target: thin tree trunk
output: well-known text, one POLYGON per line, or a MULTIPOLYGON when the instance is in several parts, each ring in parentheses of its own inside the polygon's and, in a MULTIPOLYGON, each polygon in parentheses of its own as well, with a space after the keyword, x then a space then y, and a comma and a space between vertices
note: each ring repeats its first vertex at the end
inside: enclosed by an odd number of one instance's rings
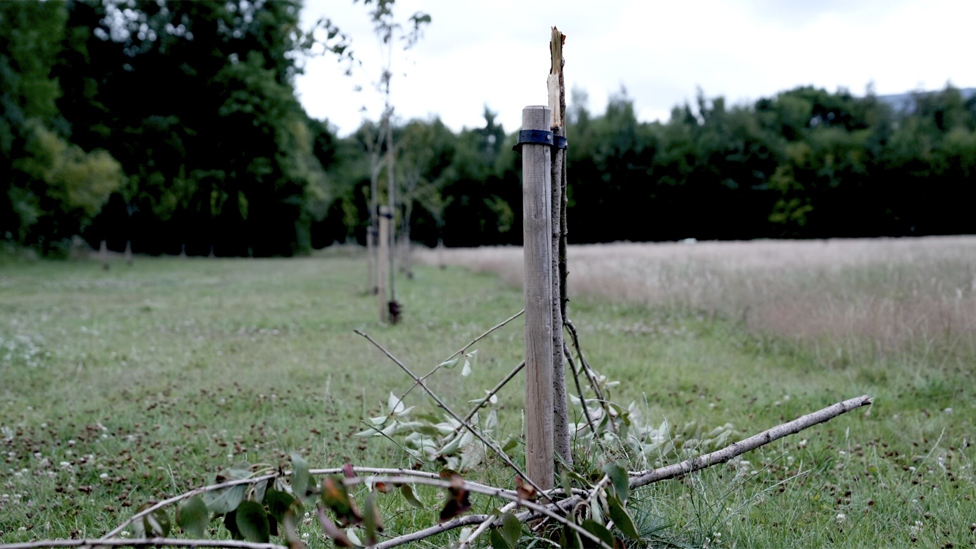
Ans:
POLYGON ((395 230, 396 200, 395 185, 393 140, 392 117, 392 108, 387 104, 386 132, 387 148, 388 201, 390 215, 394 216, 390 224, 388 270, 389 278, 388 283, 389 293, 388 298, 391 302, 396 301, 395 280, 395 259, 396 241, 395 230))
MULTIPOLYGON (((555 148, 552 155, 551 172, 551 201, 550 205, 551 229, 552 310, 553 370, 553 408, 554 450, 566 463, 571 464, 573 460, 571 446, 566 384, 563 331, 563 309, 561 300, 560 267, 561 216, 563 184, 562 180, 565 151, 555 148)), ((564 101, 561 110, 560 95, 562 84, 562 34, 554 26, 551 41, 552 64, 549 79, 549 103, 553 113, 551 127, 555 136, 562 136, 564 123, 564 101)))

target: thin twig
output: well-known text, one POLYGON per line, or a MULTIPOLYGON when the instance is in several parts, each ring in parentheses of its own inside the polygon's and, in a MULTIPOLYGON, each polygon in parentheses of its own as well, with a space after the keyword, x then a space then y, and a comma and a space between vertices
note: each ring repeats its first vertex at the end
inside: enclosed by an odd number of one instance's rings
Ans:
MULTIPOLYGON (((420 381, 424 381, 436 372, 447 362, 468 350, 468 349, 487 336, 521 316, 526 311, 523 309, 517 313, 489 329, 477 337, 460 349, 452 354, 425 374, 420 377, 420 381)), ((415 382, 399 399, 394 407, 394 409, 417 387, 419 382, 415 382)))
POLYGON ((552 502, 555 501, 530 478, 500 449, 490 442, 476 429, 466 422, 455 412, 442 401, 438 395, 434 392, 404 364, 381 345, 366 334, 358 330, 354 330, 355 333, 365 338, 387 356, 415 381, 425 392, 432 397, 439 406, 467 429, 477 438, 500 457, 506 464, 516 472, 539 493, 552 502))
MULTIPOLYGON (((479 402, 469 412, 464 419, 465 422, 470 422, 471 420, 478 411, 488 403, 489 399, 493 396, 522 370, 525 366, 525 361, 523 361, 517 366, 504 378, 479 402)), ((444 438, 448 439, 451 438, 458 433, 461 428, 460 424, 450 435, 444 438)))
POLYGON ((872 404, 872 399, 866 395, 844 401, 780 425, 732 444, 725 448, 675 464, 655 469, 631 473, 630 488, 637 488, 656 482, 680 476, 714 465, 726 462, 741 454, 818 424, 825 422, 845 413, 860 407, 872 404))
MULTIPOLYGON (((357 473, 374 474, 416 476, 430 478, 440 478, 439 474, 430 472, 399 468, 383 468, 369 467, 353 466, 353 470, 357 473)), ((343 474, 346 468, 326 468, 324 469, 312 469, 308 471, 312 475, 324 475, 343 474)))
POLYGON ((182 500, 187 499, 195 495, 216 490, 243 484, 254 484, 274 478, 280 474, 276 472, 271 474, 230 481, 201 487, 159 502, 135 514, 99 539, 100 542, 108 540, 120 532, 127 526, 137 520, 152 513, 157 510, 182 500))
MULTIPOLYGON (((522 498, 508 491, 492 487, 486 489, 482 486, 462 481, 462 487, 468 491, 508 500, 537 513, 551 518, 564 525, 575 530, 585 537, 598 544, 597 546, 608 549, 612 549, 605 544, 597 537, 572 521, 558 514, 555 510, 561 510, 567 500, 556 502, 551 499, 552 504, 544 506, 522 498)), ((439 479, 429 479, 417 477, 382 476, 378 477, 357 477, 344 479, 343 483, 347 486, 366 483, 371 484, 382 483, 394 485, 399 484, 415 484, 432 486, 446 489, 455 487, 451 481, 439 479)), ((540 493, 545 496, 550 497, 544 492, 540 493)))
MULTIPOLYGON (((236 480, 197 488, 159 502, 131 516, 113 530, 101 537, 100 541, 108 540, 122 531, 127 526, 159 509, 199 494, 243 484, 255 484, 282 475, 290 475, 292 471, 282 471, 284 472, 236 480)), ((353 466, 354 472, 368 474, 379 474, 413 476, 425 478, 440 478, 439 474, 400 468, 382 468, 353 466)), ((340 474, 344 472, 344 468, 329 468, 325 469, 313 469, 308 472, 312 475, 321 475, 340 474)))
MULTIPOLYGON (((575 326, 569 318, 564 319, 564 326, 569 330, 572 340, 581 364, 581 368, 590 383, 591 387, 600 403, 606 417, 612 417, 609 407, 605 401, 602 390, 593 374, 594 370, 591 368, 582 351, 577 330, 575 326)), ((586 404, 584 399, 583 405, 585 408, 586 404)), ((610 423, 611 427, 614 424, 610 423)))
POLYGON ((271 543, 257 543, 233 540, 213 540, 162 538, 140 539, 128 539, 115 538, 98 540, 84 539, 43 540, 31 542, 7 544, 0 545, 0 549, 39 549, 49 547, 80 547, 84 546, 95 547, 111 546, 116 547, 184 547, 195 548, 212 547, 242 549, 287 549, 287 547, 271 543))
MULTIPOLYGON (((521 316, 526 311, 523 309, 516 313, 505 320, 494 326, 448 357, 442 362, 446 362, 463 353, 475 344, 497 330, 521 316)), ((423 378, 427 378, 426 374, 423 378)))
POLYGON ((588 494, 586 498, 580 503, 587 504, 591 501, 598 495, 600 490, 608 483, 611 481, 609 474, 604 476, 594 487, 588 494))
MULTIPOLYGON (((495 522, 496 522, 500 519, 500 515, 489 515, 465 540, 458 545, 456 549, 465 549, 485 531, 495 522)), ((502 514, 509 512, 517 506, 518 502, 510 502, 498 510, 502 514)))
POLYGON ((586 399, 579 378, 579 374, 575 362, 572 358, 570 352, 564 341, 563 351, 570 365, 578 395, 582 406, 583 414, 596 442, 601 447, 601 451, 605 452, 596 430, 594 422, 589 413, 586 403, 586 399))
POLYGON ((497 519, 494 515, 472 515, 460 516, 446 522, 390 539, 372 546, 372 549, 388 549, 402 545, 422 540, 438 534, 446 532, 454 529, 497 519))
MULTIPOLYGON (((434 473, 398 468, 352 467, 356 473, 363 473, 370 474, 374 476, 380 475, 391 476, 407 476, 420 478, 441 480, 442 478, 439 473, 434 473)), ((320 469, 310 470, 309 473, 313 475, 322 475, 345 474, 345 468, 331 468, 327 469, 320 469)), ((511 494, 515 494, 515 490, 509 490, 501 489, 473 481, 464 481, 469 485, 478 487, 481 490, 490 490, 494 491, 499 490, 511 494)))

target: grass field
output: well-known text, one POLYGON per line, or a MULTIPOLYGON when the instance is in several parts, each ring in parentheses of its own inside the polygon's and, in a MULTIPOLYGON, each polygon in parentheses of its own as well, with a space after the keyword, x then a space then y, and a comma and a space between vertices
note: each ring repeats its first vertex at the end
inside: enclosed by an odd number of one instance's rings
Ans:
MULTIPOLYGON (((805 243, 716 244, 644 246, 637 255, 625 245, 571 250, 572 313, 592 366, 621 383, 613 397, 624 405, 635 400, 650 423, 695 421, 709 427, 732 423, 741 437, 860 393, 876 397, 874 405, 768 446, 733 463, 643 489, 637 494, 644 523, 666 525, 654 543, 693 547, 973 547, 976 543, 974 456, 976 239, 849 243, 858 246, 816 256, 805 243)), ((365 330, 417 371, 426 371, 482 332, 522 308, 512 250, 448 251, 442 258, 468 267, 419 267, 414 278, 398 282, 399 298, 407 308, 402 325, 379 326, 374 298, 363 293, 365 267, 360 257, 339 252, 292 260, 143 259, 104 271, 97 262, 13 263, 0 266, 0 447, 4 459, 0 500, 0 538, 4 542, 103 534, 143 504, 206 483, 214 472, 240 460, 286 465, 288 452, 300 451, 314 468, 340 465, 413 466, 413 460, 389 441, 349 437, 367 416, 382 414, 390 391, 406 390, 409 380, 353 330, 365 330)), ((481 341, 471 376, 452 370, 434 377, 433 388, 462 410, 521 360, 522 326, 518 320, 481 341)), ((498 407, 502 432, 519 433, 522 384, 503 389, 498 407)), ((384 504, 395 527, 415 528, 395 495, 384 504)), ((475 477, 504 482, 509 476, 491 460, 475 477)), ((305 526, 311 546, 328 546, 309 523, 305 526)), ((408 402, 433 411, 428 400, 412 394, 408 402)), ((456 533, 419 546, 445 546, 456 533)), ((494 504, 475 498, 475 511, 494 504)), ((433 508, 436 494, 422 494, 433 508)))

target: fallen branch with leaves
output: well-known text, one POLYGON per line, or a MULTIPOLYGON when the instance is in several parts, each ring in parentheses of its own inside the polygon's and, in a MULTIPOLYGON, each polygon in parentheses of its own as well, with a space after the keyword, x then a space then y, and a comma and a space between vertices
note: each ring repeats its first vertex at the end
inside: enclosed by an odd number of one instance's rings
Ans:
MULTIPOLYGON (((331 510, 338 523, 346 526, 367 522, 364 517, 379 510, 369 495, 363 515, 346 489, 359 485, 371 487, 368 495, 398 487, 408 500, 416 500, 404 487, 420 485, 436 487, 448 492, 447 503, 442 511, 440 524, 378 542, 367 533, 373 547, 388 549, 468 526, 479 525, 460 545, 464 548, 489 529, 503 530, 505 524, 524 523, 544 516, 586 540, 587 546, 612 547, 611 531, 590 518, 578 525, 571 510, 586 508, 587 516, 593 517, 601 507, 610 508, 613 525, 625 532, 633 528, 623 524, 630 518, 624 506, 629 492, 653 483, 689 474, 730 460, 745 453, 872 403, 870 397, 862 396, 843 401, 731 444, 722 449, 659 468, 626 473, 610 472, 586 491, 574 490, 575 494, 559 489, 543 493, 526 484, 514 490, 468 481, 453 473, 435 473, 396 468, 352 467, 307 470, 299 457, 293 455, 293 470, 253 476, 204 486, 146 507, 98 540, 44 540, 26 543, 0 545, 0 549, 37 549, 45 547, 119 546, 138 547, 155 546, 214 547, 238 549, 270 549, 284 546, 268 543, 267 535, 238 528, 240 535, 265 539, 229 540, 179 539, 164 537, 170 532, 168 519, 154 521, 161 530, 144 529, 147 536, 128 539, 113 537, 128 526, 155 516, 166 507, 209 493, 225 495, 238 488, 266 484, 291 490, 292 495, 268 504, 267 496, 274 488, 266 486, 264 500, 264 521, 277 514, 283 526, 289 523, 288 513, 295 514, 293 504, 302 500, 317 501, 318 513, 323 516, 325 508, 331 510), (470 494, 478 494, 510 501, 496 514, 462 515, 471 508, 470 494), (305 476, 322 475, 327 477, 320 487, 311 485, 305 476), (552 502, 543 506, 535 501, 544 496, 552 502), (294 497, 295 487, 302 488, 304 478, 304 494, 294 497), (270 509, 287 501, 286 509, 270 509), (338 481, 330 476, 340 474, 346 477, 338 481)), ((327 530, 341 546, 353 544, 337 526, 327 530)), ((302 540, 283 530, 282 536, 291 548, 303 546, 302 540)), ((176 523, 181 523, 179 508, 176 523)))

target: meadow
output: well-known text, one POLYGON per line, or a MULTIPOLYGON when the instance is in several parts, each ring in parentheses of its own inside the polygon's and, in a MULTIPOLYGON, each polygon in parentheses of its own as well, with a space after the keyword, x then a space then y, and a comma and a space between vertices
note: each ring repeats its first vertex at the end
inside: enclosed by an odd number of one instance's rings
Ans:
MULTIPOLYGON (((973 468, 976 409, 976 238, 957 238, 878 241, 780 242, 581 246, 570 248, 571 314, 592 367, 620 383, 612 397, 625 406, 633 401, 647 421, 715 427, 729 423, 743 437, 846 398, 868 393, 876 403, 719 466, 637 491, 638 521, 654 547, 972 547, 976 542, 976 485, 973 468)), ((239 461, 287 466, 289 452, 300 452, 313 467, 356 465, 412 467, 416 461, 390 440, 349 436, 363 429, 363 418, 383 414, 391 391, 400 394, 411 384, 387 359, 352 330, 367 332, 416 371, 425 371, 522 307, 518 249, 422 251, 414 278, 398 280, 398 298, 405 306, 404 322, 394 327, 377 323, 375 298, 365 293, 365 263, 357 251, 333 250, 306 258, 281 260, 140 258, 130 267, 117 260, 105 271, 97 261, 9 262, 0 266, 0 446, 3 457, 0 494, 0 540, 6 543, 46 538, 99 536, 144 504, 207 483, 217 471, 239 461)), ((522 326, 520 318, 477 343, 470 376, 451 369, 432 377, 432 389, 463 410, 521 360, 522 326)), ((499 432, 519 435, 524 385, 514 383, 498 395, 499 432)), ((390 531, 427 525, 394 495, 384 502, 390 531)), ((469 476, 510 485, 512 475, 490 458, 469 476)), ((311 547, 329 546, 308 519, 301 527, 311 547)), ((436 548, 458 538, 454 532, 416 545, 436 548)), ((432 403, 414 392, 406 403, 433 412, 432 403)), ((477 513, 498 505, 484 498, 472 498, 477 513)), ((424 503, 436 508, 438 494, 421 492, 424 503)))

